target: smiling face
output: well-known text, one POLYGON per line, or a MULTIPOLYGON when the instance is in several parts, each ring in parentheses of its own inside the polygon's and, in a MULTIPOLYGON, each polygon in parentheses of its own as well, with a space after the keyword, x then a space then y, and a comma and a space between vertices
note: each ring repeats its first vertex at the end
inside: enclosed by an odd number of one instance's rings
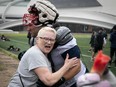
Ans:
POLYGON ((52 49, 54 45, 56 37, 56 31, 52 28, 49 27, 45 27, 41 29, 38 33, 36 41, 37 45, 39 48, 44 54, 48 54, 52 49))

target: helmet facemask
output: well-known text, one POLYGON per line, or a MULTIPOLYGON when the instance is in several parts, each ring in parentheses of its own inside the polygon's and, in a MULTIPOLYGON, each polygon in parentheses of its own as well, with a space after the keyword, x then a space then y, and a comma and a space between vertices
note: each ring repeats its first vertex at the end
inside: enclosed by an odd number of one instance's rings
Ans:
POLYGON ((32 25, 37 26, 41 26, 42 24, 43 23, 39 23, 39 15, 38 14, 42 12, 39 12, 35 7, 35 3, 32 7, 31 5, 30 8, 28 10, 29 14, 24 14, 23 19, 23 23, 25 26, 32 25))
POLYGON ((38 23, 38 16, 36 16, 32 14, 24 14, 23 19, 23 23, 25 26, 32 25, 36 26, 38 23))

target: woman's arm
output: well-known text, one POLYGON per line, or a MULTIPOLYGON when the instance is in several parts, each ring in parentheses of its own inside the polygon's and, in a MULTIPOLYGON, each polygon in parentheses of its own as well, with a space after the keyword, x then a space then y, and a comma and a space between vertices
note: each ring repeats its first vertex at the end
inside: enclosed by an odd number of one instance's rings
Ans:
POLYGON ((71 68, 77 65, 77 63, 78 59, 75 57, 71 59, 68 59, 69 55, 67 55, 65 62, 62 68, 61 67, 58 71, 54 73, 50 72, 50 70, 46 67, 41 67, 34 69, 35 73, 37 74, 39 78, 45 85, 50 86, 51 86, 61 79, 62 76, 71 68))

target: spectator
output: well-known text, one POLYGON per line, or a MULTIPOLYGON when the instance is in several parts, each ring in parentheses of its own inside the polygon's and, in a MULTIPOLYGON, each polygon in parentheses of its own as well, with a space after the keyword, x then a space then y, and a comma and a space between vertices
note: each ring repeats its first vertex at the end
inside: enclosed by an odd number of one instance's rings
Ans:
POLYGON ((11 41, 4 35, 2 35, 1 38, 2 41, 11 41))
POLYGON ((101 28, 98 32, 98 33, 95 38, 94 43, 94 48, 92 54, 92 62, 94 59, 94 57, 97 52, 103 49, 104 39, 101 28))
POLYGON ((7 49, 7 50, 12 51, 16 50, 15 49, 14 45, 10 45, 7 49))
POLYGON ((104 48, 107 42, 107 33, 105 29, 103 29, 103 32, 104 42, 103 46, 104 48))
POLYGON ((111 67, 112 60, 115 53, 115 61, 114 59, 115 67, 116 69, 116 24, 112 29, 113 31, 110 35, 110 39, 109 39, 111 43, 110 48, 110 54, 111 60, 109 64, 109 67, 111 67))
POLYGON ((76 66, 77 64, 76 65, 77 61, 77 58, 68 59, 69 55, 68 57, 68 54, 65 60, 65 62, 62 68, 56 72, 52 73, 51 68, 50 62, 49 61, 47 57, 49 52, 51 51, 55 42, 56 35, 56 31, 52 28, 48 27, 43 27, 38 33, 37 37, 36 38, 36 45, 32 47, 25 53, 20 62, 17 70, 15 74, 12 78, 8 86, 9 87, 37 87, 37 84, 36 83, 38 79, 39 78, 45 85, 50 86, 51 86, 57 82, 66 72, 67 71, 72 68, 76 66))
POLYGON ((29 46, 30 45, 31 35, 31 33, 29 31, 27 34, 28 42, 29 46))
POLYGON ((107 30, 103 29, 103 35, 105 38, 106 40, 108 36, 106 31, 107 30))
POLYGON ((95 38, 96 34, 96 33, 97 32, 93 31, 91 36, 89 44, 92 46, 90 47, 89 51, 93 51, 94 43, 95 38))
POLYGON ((17 51, 15 52, 20 51, 20 48, 16 47, 13 46, 15 45, 10 45, 7 49, 7 50, 12 51, 17 51))
POLYGON ((5 37, 6 38, 3 34, 1 37, 1 40, 5 41, 5 37))

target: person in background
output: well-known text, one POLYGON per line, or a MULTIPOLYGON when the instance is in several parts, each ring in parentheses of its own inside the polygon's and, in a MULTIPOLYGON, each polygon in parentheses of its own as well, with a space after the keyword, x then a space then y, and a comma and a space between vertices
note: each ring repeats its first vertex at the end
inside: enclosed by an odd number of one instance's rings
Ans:
POLYGON ((108 36, 106 31, 107 30, 103 29, 103 35, 107 41, 108 36))
POLYGON ((30 45, 31 37, 31 33, 29 31, 27 34, 28 42, 29 46, 30 45))
POLYGON ((94 41, 94 48, 92 54, 92 61, 94 61, 95 54, 99 51, 103 49, 104 41, 104 37, 102 31, 102 30, 101 28, 98 32, 98 35, 97 33, 94 41))
POLYGON ((89 52, 92 52, 93 50, 95 37, 96 36, 96 32, 94 31, 93 31, 91 36, 90 41, 89 43, 91 47, 90 46, 89 52))
POLYGON ((104 42, 103 46, 104 48, 107 43, 107 40, 108 36, 106 31, 107 30, 103 29, 103 32, 104 42))
POLYGON ((36 44, 32 47, 26 51, 26 52, 23 56, 20 62, 19 63, 18 69, 17 70, 13 77, 12 77, 10 82, 8 86, 9 87, 37 87, 37 83, 36 83, 39 78, 44 84, 48 86, 52 86, 54 84, 70 69, 76 66, 78 61, 76 57, 74 57, 70 59, 69 58, 68 53, 67 55, 63 66, 56 72, 52 73, 51 66, 51 65, 47 57, 48 57, 48 54, 52 49, 54 45, 56 36, 56 32, 55 29, 48 27, 43 27, 38 33, 37 37, 36 38, 36 44))
POLYGON ((111 59, 109 63, 109 66, 110 68, 113 60, 113 56, 114 58, 115 57, 114 64, 115 62, 115 67, 116 69, 116 25, 114 25, 113 29, 112 27, 113 32, 110 34, 110 38, 109 39, 111 44, 110 47, 110 55, 111 59), (114 56, 114 55, 115 55, 115 56, 114 56))
MULTIPOLYGON (((76 40, 71 33, 71 30, 68 28, 64 26, 61 26, 57 27, 59 26, 55 27, 57 26, 54 27, 57 28, 57 32, 56 41, 54 48, 51 52, 51 57, 53 61, 53 65, 52 65, 54 69, 54 71, 56 71, 60 69, 63 65, 66 57, 67 52, 68 53, 70 57, 76 57, 80 60, 79 61, 76 67, 74 68, 73 68, 66 73, 68 74, 64 74, 64 76, 63 77, 67 80, 60 86, 59 87, 77 87, 78 84, 76 84, 77 80, 78 77, 85 74, 87 72, 86 68, 87 69, 83 63, 80 57, 80 50, 77 44, 76 40)), ((55 86, 57 87, 59 86, 55 86)))
POLYGON ((10 39, 8 39, 5 35, 1 35, 0 39, 3 41, 10 41, 10 39))

